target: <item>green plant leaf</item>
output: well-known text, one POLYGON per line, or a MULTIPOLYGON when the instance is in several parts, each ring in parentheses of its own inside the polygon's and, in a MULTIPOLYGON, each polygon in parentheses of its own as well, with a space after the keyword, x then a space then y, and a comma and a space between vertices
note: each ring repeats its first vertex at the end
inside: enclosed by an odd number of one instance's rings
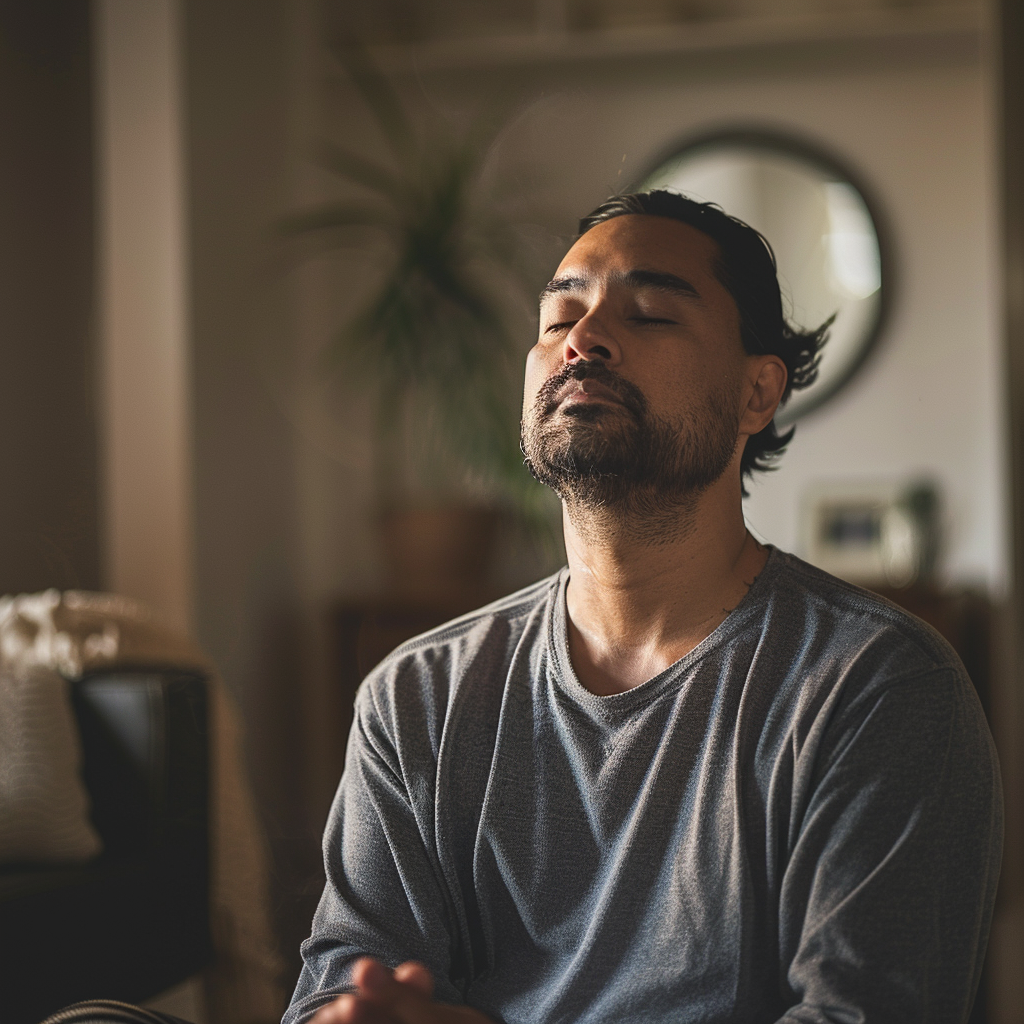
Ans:
POLYGON ((395 219, 393 213, 373 207, 364 205, 340 203, 341 204, 328 204, 281 218, 276 225, 277 233, 284 236, 306 235, 310 233, 356 227, 393 227, 395 219))
POLYGON ((283 223, 283 234, 293 238, 310 237, 345 245, 356 238, 355 229, 383 230, 390 256, 354 314, 334 335, 322 353, 322 367, 342 385, 373 391, 381 494, 385 493, 400 461, 410 422, 415 423, 415 451, 450 464, 452 457, 477 480, 485 480, 512 503, 537 504, 535 485, 524 468, 518 444, 521 395, 521 346, 510 328, 508 291, 539 286, 516 230, 493 205, 482 176, 487 156, 505 122, 493 114, 477 118, 467 131, 455 132, 440 116, 428 122, 419 136, 398 92, 362 49, 342 48, 337 54, 396 157, 395 167, 347 147, 324 143, 318 149, 319 162, 346 184, 368 189, 382 204, 337 202, 295 215, 283 223))
POLYGON ((335 46, 335 54, 372 113, 396 157, 403 162, 413 155, 416 148, 416 134, 399 96, 389 80, 380 71, 363 45, 349 44, 335 46))
POLYGON ((350 182, 361 186, 394 200, 401 200, 407 190, 389 169, 375 161, 330 142, 323 141, 316 147, 316 159, 320 165, 350 182))

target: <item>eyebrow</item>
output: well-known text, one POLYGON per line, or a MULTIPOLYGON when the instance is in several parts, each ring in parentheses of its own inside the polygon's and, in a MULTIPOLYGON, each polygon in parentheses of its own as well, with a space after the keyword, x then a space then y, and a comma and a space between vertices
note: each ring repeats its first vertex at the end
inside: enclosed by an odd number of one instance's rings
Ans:
POLYGON ((576 276, 570 276, 552 279, 542 290, 539 297, 541 302, 550 296, 560 293, 582 291, 586 290, 589 282, 587 278, 576 276))
MULTIPOLYGON (((617 275, 615 281, 633 289, 649 288, 693 298, 700 298, 700 294, 690 282, 672 273, 639 269, 633 269, 622 275, 617 275)), ((580 276, 567 276, 554 279, 548 283, 540 293, 540 302, 555 294, 585 291, 591 283, 591 279, 580 276)))

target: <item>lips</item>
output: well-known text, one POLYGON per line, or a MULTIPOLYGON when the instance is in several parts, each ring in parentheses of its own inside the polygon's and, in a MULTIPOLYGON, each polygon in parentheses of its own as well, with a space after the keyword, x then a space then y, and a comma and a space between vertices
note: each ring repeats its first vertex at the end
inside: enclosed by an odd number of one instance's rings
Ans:
POLYGON ((635 415, 643 414, 645 401, 639 389, 610 370, 601 361, 582 361, 562 367, 545 382, 538 397, 538 407, 543 410, 543 416, 550 416, 561 408, 567 411, 574 408, 596 407, 604 404, 624 407, 635 415))
POLYGON ((591 378, 585 378, 580 381, 572 381, 565 385, 559 392, 556 400, 558 405, 573 404, 611 403, 622 406, 622 400, 614 390, 598 381, 591 378))

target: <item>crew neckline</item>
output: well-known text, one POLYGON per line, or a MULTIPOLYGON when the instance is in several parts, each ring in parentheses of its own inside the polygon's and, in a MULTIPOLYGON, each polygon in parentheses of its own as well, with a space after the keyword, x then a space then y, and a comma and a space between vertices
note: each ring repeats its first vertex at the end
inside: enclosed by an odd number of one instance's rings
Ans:
POLYGON ((767 544, 768 558, 746 593, 720 624, 691 650, 653 677, 623 692, 606 695, 594 694, 579 681, 569 655, 568 632, 567 587, 571 576, 567 565, 559 572, 549 623, 548 642, 556 669, 556 683, 561 691, 576 703, 605 717, 614 716, 627 712, 656 699, 682 682, 691 667, 731 638, 748 620, 762 599, 762 595, 784 562, 784 555, 775 546, 767 544))

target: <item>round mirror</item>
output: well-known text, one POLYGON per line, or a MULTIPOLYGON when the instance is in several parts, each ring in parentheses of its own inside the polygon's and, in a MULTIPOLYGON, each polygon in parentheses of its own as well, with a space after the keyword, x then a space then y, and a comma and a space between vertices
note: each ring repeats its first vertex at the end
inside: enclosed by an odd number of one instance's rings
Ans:
POLYGON ((775 418, 780 427, 793 422, 833 396, 855 374, 878 336, 884 308, 883 261, 876 219, 862 191, 836 162, 807 144, 780 135, 750 131, 730 131, 700 137, 680 147, 643 179, 637 191, 669 187, 701 201, 712 201, 761 232, 775 251, 784 304, 788 318, 803 328, 814 328, 836 314, 814 384, 794 394, 775 418))

